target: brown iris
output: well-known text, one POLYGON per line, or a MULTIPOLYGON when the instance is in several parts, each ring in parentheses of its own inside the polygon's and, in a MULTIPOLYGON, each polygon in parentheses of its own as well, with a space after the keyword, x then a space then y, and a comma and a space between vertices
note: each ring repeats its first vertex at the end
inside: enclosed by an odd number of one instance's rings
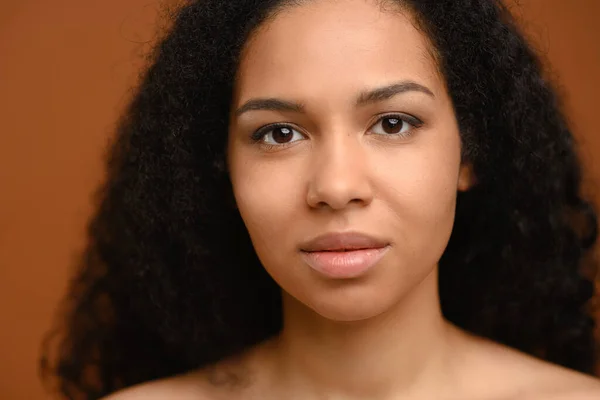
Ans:
POLYGON ((286 143, 290 141, 292 139, 293 135, 293 130, 287 127, 277 127, 272 130, 272 134, 273 140, 277 143, 286 143))
POLYGON ((382 127, 385 132, 391 134, 395 134, 400 132, 402 128, 404 122, 400 119, 392 117, 387 117, 382 119, 382 127))

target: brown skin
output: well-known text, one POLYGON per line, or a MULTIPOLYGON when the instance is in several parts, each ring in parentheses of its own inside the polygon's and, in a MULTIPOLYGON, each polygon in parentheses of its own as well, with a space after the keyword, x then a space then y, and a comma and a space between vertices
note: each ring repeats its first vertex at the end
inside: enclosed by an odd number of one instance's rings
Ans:
POLYGON ((428 39, 415 27, 407 11, 384 9, 371 0, 325 1, 321 0, 290 8, 259 29, 247 44, 238 73, 229 134, 229 168, 236 202, 258 255, 266 269, 283 290, 284 327, 281 335, 219 365, 186 375, 131 388, 111 398, 238 399, 584 399, 600 398, 600 385, 596 380, 552 365, 460 331, 442 318, 437 289, 437 264, 447 244, 453 224, 457 191, 466 190, 475 183, 468 165, 461 163, 459 133, 449 94, 435 62, 428 39), (323 233, 357 231, 378 237, 389 244, 389 250, 377 267, 356 279, 337 280, 324 277, 305 265, 299 250, 303 242, 323 233), (278 99, 302 105, 302 110, 250 110, 241 114, 236 111, 250 100, 260 98, 278 99), (361 94, 390 85, 411 82, 406 91, 358 105, 361 94), (251 136, 260 128, 273 123, 285 123, 289 131, 272 130, 256 142, 251 136), (389 118, 406 119, 397 123, 389 118))

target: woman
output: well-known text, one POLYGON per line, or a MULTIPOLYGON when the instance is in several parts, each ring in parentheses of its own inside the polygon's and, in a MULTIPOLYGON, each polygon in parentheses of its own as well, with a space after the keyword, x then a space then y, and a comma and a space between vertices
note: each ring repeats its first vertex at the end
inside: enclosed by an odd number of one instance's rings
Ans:
POLYGON ((69 297, 71 301, 56 369, 64 396, 78 398, 154 399, 600 399, 600 384, 592 376, 595 361, 593 323, 587 304, 593 295, 591 250, 596 238, 596 216, 580 192, 580 167, 572 137, 538 61, 499 2, 491 0, 376 1, 372 0, 246 1, 199 0, 182 6, 122 122, 109 162, 109 173, 90 231, 90 243, 69 297))

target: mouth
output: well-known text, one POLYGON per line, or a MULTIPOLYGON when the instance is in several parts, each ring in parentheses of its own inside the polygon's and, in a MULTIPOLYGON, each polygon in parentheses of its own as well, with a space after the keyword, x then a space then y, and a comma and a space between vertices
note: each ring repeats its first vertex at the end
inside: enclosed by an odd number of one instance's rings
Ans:
POLYGON ((347 279, 360 277, 375 267, 389 250, 390 244, 384 240, 360 233, 350 232, 352 233, 332 233, 320 236, 303 244, 301 248, 301 255, 307 265, 319 274, 332 279, 347 279))
POLYGON ((302 244, 299 248, 305 252, 346 252, 379 248, 383 248, 389 245, 389 242, 373 236, 357 232, 346 232, 344 233, 330 233, 318 236, 302 244))
POLYGON ((370 248, 335 248, 337 249, 332 249, 322 250, 322 252, 351 252, 355 251, 366 250, 370 248))

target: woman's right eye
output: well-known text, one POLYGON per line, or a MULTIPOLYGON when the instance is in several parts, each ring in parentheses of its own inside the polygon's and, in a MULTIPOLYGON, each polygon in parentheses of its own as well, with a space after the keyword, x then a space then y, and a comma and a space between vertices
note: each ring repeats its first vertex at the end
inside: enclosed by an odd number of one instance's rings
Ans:
POLYGON ((268 145, 286 145, 304 139, 304 135, 288 125, 277 125, 273 126, 268 126, 259 130, 253 135, 253 139, 268 145))

